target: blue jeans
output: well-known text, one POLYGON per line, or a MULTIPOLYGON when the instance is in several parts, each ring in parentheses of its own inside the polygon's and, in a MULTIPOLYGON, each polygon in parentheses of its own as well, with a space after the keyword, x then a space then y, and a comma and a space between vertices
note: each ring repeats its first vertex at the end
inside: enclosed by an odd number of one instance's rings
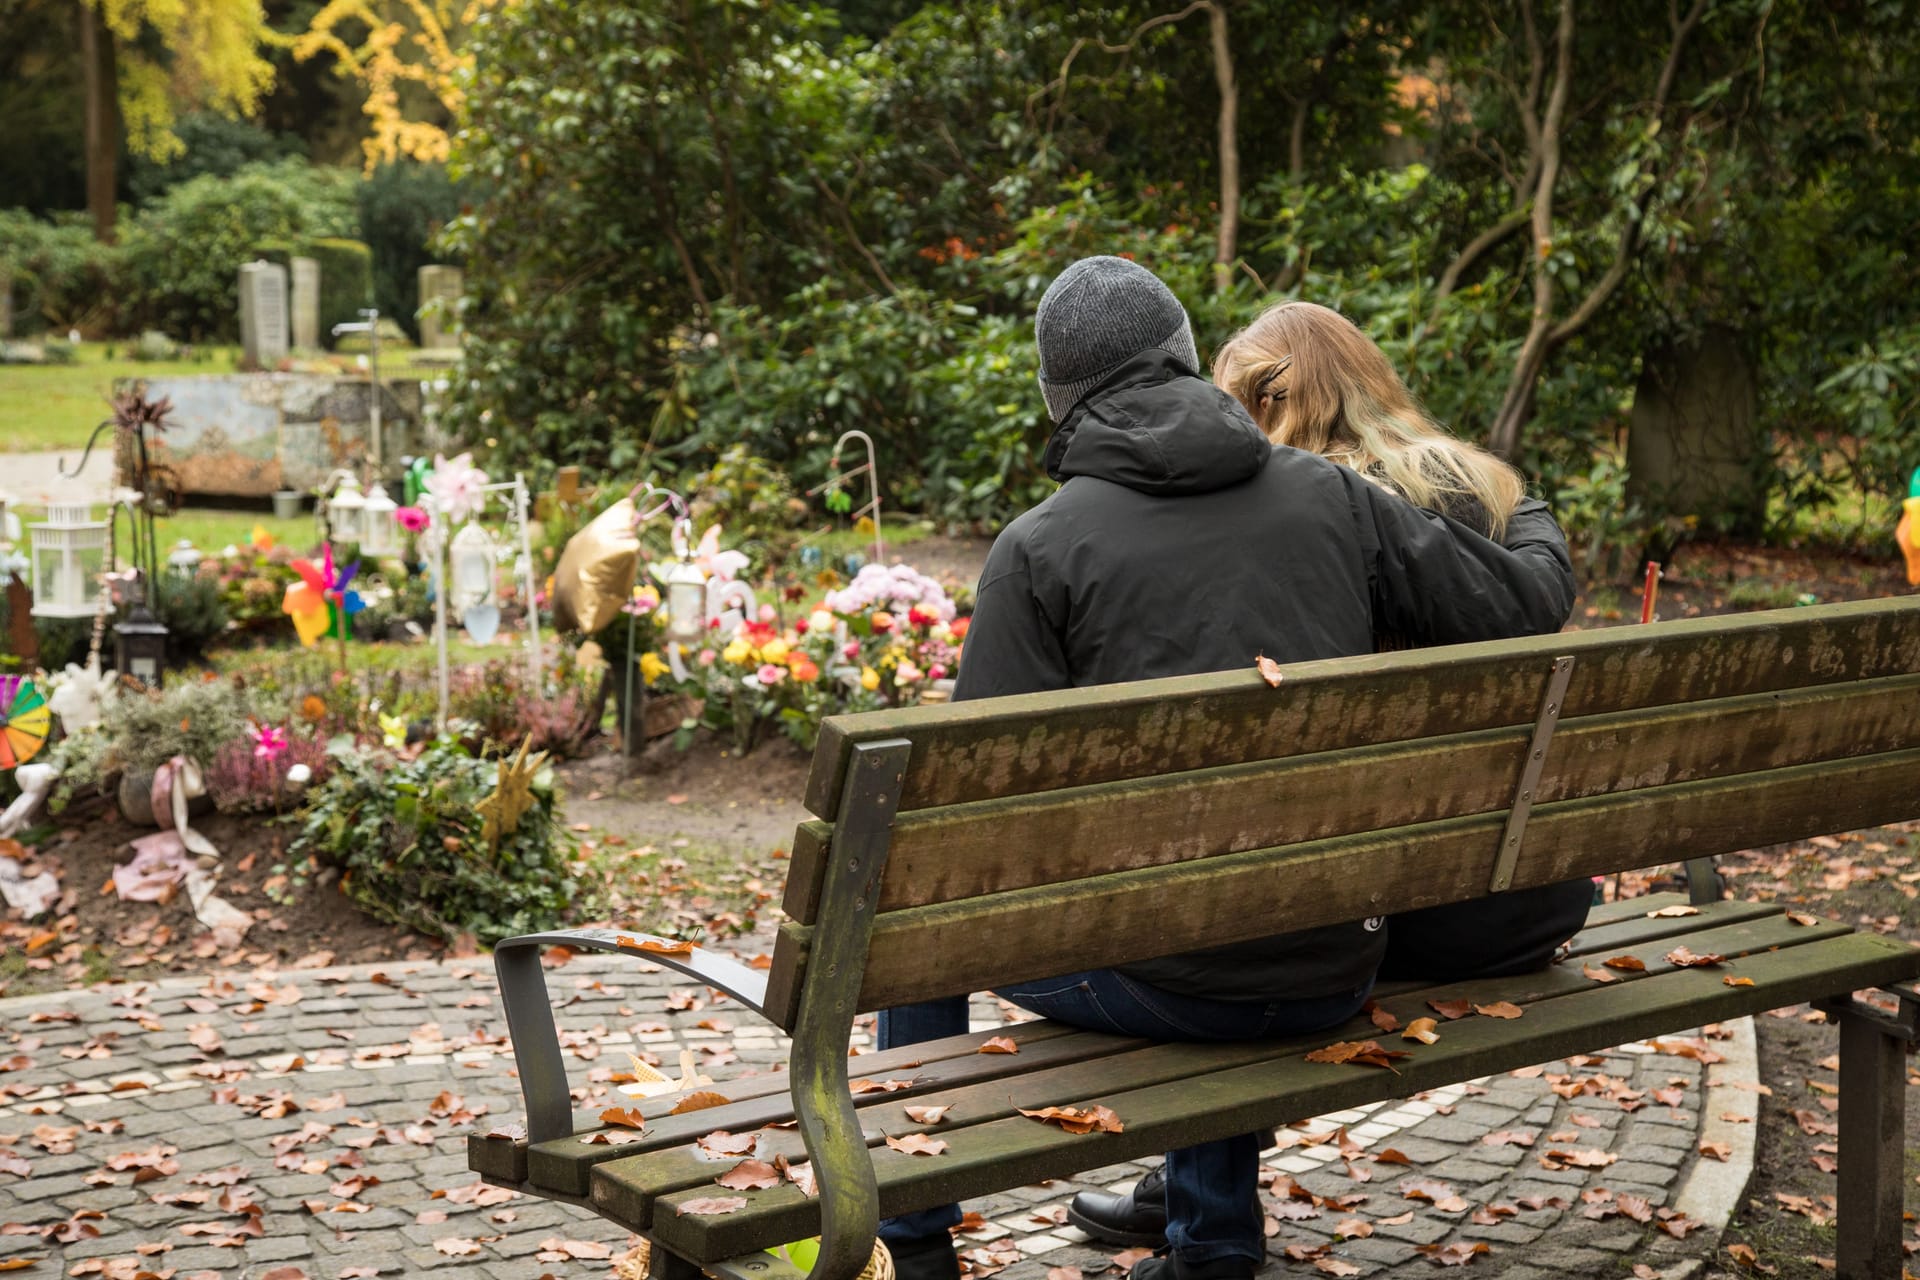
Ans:
MULTIPOLYGON (((1351 994, 1301 1000, 1229 1001, 1179 995, 1138 981, 1113 970, 1096 970, 1008 986, 996 992, 1017 1005, 1055 1020, 1095 1031, 1173 1041, 1241 1040, 1306 1034, 1337 1025, 1360 1011, 1371 989, 1371 982, 1351 994)), ((1231 1258, 1246 1258, 1258 1266, 1265 1256, 1263 1217, 1256 1194, 1260 1135, 1250 1134, 1172 1151, 1165 1156, 1169 1244, 1190 1266, 1231 1258)), ((878 1043, 882 1049, 965 1033, 968 1028, 967 999, 954 997, 881 1012, 878 1043)), ((943 1233, 962 1220, 958 1205, 948 1205, 884 1220, 879 1234, 891 1245, 943 1233)))

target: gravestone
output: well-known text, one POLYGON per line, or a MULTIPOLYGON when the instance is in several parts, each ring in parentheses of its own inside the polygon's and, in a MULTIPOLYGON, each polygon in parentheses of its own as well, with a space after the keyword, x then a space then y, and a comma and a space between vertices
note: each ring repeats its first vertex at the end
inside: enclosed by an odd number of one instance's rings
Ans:
POLYGON ((294 350, 311 351, 320 349, 320 299, 321 279, 319 262, 315 259, 295 256, 290 259, 291 277, 291 339, 294 350))
POLYGON ((239 268, 240 324, 244 362, 256 368, 272 369, 289 354, 287 269, 277 264, 257 260, 239 268))
POLYGON ((463 271, 457 267, 436 264, 423 266, 418 270, 419 316, 420 344, 423 349, 446 349, 459 347, 457 307, 464 290, 463 271))

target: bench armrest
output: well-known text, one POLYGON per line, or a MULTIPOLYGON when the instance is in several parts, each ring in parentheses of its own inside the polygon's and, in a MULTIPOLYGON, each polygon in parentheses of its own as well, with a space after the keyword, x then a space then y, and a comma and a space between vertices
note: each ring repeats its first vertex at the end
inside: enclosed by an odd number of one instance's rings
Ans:
POLYGON ((527 1114, 528 1141, 536 1143, 572 1134, 573 1108, 540 956, 543 949, 552 946, 620 953, 674 970, 732 997, 758 1013, 764 1008, 766 976, 728 957, 697 947, 677 952, 683 944, 649 934, 609 929, 555 930, 515 937, 495 944, 494 961, 527 1114))

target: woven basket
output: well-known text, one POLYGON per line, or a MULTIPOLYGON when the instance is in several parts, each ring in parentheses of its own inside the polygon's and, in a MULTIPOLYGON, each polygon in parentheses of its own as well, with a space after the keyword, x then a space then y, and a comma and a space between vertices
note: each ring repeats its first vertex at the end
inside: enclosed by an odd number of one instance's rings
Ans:
MULTIPOLYGON (((648 1280, 651 1246, 649 1241, 643 1240, 616 1261, 613 1272, 617 1280, 648 1280)), ((882 1241, 876 1239, 872 1255, 867 1266, 856 1280, 897 1280, 891 1255, 882 1241)))

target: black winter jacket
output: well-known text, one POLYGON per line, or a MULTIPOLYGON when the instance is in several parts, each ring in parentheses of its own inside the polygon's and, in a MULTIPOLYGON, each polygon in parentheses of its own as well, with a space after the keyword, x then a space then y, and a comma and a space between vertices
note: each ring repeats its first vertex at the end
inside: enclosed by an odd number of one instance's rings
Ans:
MULTIPOLYGON (((1438 515, 1421 511, 1344 467, 1303 451, 1271 445, 1236 401, 1164 352, 1138 355, 1073 409, 1049 441, 1044 460, 1061 489, 1010 524, 997 539, 982 576, 955 697, 969 699, 1244 668, 1259 654, 1289 662, 1371 653, 1376 633, 1402 635, 1417 644, 1455 643, 1558 630, 1570 613, 1575 588, 1564 539, 1541 503, 1516 512, 1504 547, 1438 515)), ((1302 931, 1124 966, 1122 972, 1177 993, 1227 999, 1310 998, 1352 992, 1372 980, 1384 943, 1378 920, 1302 931)))

